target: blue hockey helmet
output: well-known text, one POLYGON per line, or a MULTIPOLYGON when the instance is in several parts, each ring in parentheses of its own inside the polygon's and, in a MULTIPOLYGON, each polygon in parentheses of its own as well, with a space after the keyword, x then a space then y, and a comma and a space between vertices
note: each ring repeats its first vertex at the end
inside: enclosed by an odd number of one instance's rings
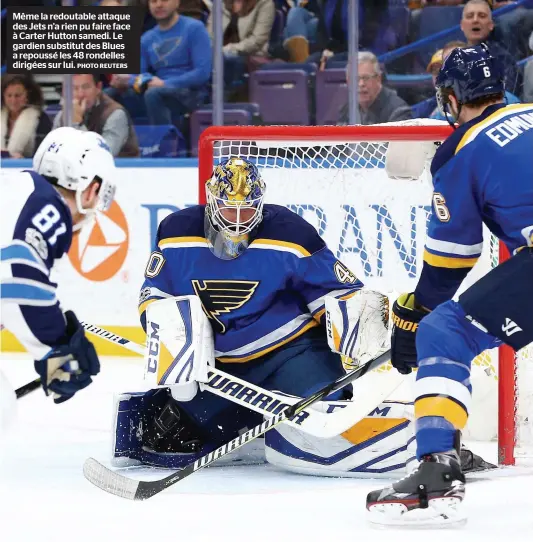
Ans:
POLYGON ((478 98, 499 94, 503 95, 505 91, 504 78, 504 69, 502 65, 495 57, 491 55, 487 47, 482 45, 471 47, 454 49, 446 58, 436 79, 437 97, 439 107, 446 115, 446 107, 449 103, 449 96, 452 92, 460 105, 467 104, 478 98))

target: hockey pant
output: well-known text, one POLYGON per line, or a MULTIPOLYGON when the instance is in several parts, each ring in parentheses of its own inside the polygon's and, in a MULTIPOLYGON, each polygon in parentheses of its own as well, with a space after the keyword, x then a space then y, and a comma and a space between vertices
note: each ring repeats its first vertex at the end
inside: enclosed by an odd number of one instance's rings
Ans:
POLYGON ((452 450, 456 430, 462 430, 466 424, 471 407, 472 388, 470 374, 472 360, 482 352, 505 343, 516 349, 520 349, 533 341, 533 248, 526 248, 487 274, 462 294, 458 302, 450 301, 439 306, 421 321, 417 334, 418 371, 415 387, 415 405, 417 448, 418 458, 431 453, 452 450))

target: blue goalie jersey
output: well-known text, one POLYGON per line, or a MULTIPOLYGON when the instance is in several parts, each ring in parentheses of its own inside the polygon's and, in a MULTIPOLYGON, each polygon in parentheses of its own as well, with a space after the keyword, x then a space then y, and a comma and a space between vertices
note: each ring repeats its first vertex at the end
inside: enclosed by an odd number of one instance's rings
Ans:
POLYGON ((216 358, 222 362, 245 362, 258 358, 296 338, 311 328, 323 323, 325 296, 347 298, 362 288, 362 284, 349 269, 337 260, 313 227, 302 218, 284 207, 266 204, 263 210, 263 219, 252 242, 242 255, 232 260, 223 260, 216 257, 209 248, 204 233, 204 206, 196 206, 173 213, 161 222, 158 231, 155 249, 150 258, 145 273, 146 279, 141 290, 139 306, 142 324, 146 329, 145 310, 151 302, 168 296, 198 295, 213 328, 216 358))
POLYGON ((435 154, 431 167, 434 187, 432 215, 429 222, 422 273, 415 292, 415 297, 420 304, 430 309, 452 298, 462 281, 480 257, 483 243, 483 224, 508 247, 512 254, 524 246, 533 246, 533 104, 528 104, 488 106, 482 115, 459 127, 442 145, 435 154))
POLYGON ((24 171, 2 176, 1 182, 2 189, 1 216, 1 272, 0 293, 2 305, 2 325, 14 334, 35 359, 42 359, 64 336, 66 323, 56 295, 56 284, 50 280, 50 274, 55 262, 67 252, 72 240, 72 217, 69 209, 58 191, 40 175, 32 171, 24 171))

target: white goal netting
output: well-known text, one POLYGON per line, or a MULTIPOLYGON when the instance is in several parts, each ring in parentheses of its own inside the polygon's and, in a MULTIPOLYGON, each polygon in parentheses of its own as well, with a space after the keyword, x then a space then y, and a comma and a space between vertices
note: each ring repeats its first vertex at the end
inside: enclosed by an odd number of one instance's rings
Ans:
MULTIPOLYGON (((297 141, 289 136, 291 128, 286 126, 287 137, 281 135, 274 139, 253 139, 252 128, 239 139, 213 141, 211 166, 230 156, 246 157, 254 161, 259 168, 267 186, 266 201, 286 206, 313 224, 334 254, 352 270, 365 285, 387 294, 392 300, 400 293, 414 290, 421 269, 427 224, 431 209, 432 186, 427 168, 420 179, 413 181, 389 179, 384 168, 387 141, 357 141, 357 137, 342 142, 325 140, 297 141)), ((498 411, 513 408, 513 401, 499 402, 498 385, 498 349, 477 357, 473 365, 474 405, 466 432, 471 439, 492 440, 498 437, 498 411)), ((515 456, 526 455, 533 450, 533 413, 533 349, 531 345, 517 355, 517 372, 511 376, 516 382, 516 411, 510 414, 517 420, 515 456)), ((482 256, 460 291, 499 263, 498 242, 487 230, 482 256)), ((402 400, 411 400, 412 396, 406 386, 402 400)))

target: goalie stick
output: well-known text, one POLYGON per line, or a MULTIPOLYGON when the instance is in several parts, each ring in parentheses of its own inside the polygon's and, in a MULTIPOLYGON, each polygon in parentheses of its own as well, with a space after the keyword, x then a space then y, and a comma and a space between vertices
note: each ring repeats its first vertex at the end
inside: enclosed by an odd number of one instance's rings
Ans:
MULTIPOLYGON (((295 404, 290 406, 278 414, 200 458, 193 463, 159 480, 153 481, 134 480, 111 470, 92 458, 86 460, 83 467, 83 472, 86 479, 104 491, 131 500, 145 500, 157 494, 240 447, 262 435, 272 428, 295 416, 314 403, 323 399, 333 392, 364 376, 365 374, 390 360, 390 350, 376 358, 366 363, 329 384, 308 397, 302 399, 295 404)), ((353 411, 354 417, 351 423, 356 423, 368 414, 369 410, 368 405, 355 403, 359 408, 357 414, 353 411)))
MULTIPOLYGON (((322 438, 331 438, 339 435, 353 426, 354 415, 353 410, 359 411, 360 405, 369 404, 367 414, 391 395, 394 390, 404 381, 405 377, 396 371, 392 371, 377 387, 362 386, 355 391, 356 401, 338 401, 333 406, 333 411, 328 413, 313 409, 302 411, 291 421, 287 420, 288 424, 308 434, 322 438)), ((230 401, 255 411, 267 417, 273 417, 289 406, 297 404, 302 398, 277 393, 260 387, 213 367, 208 367, 208 383, 200 383, 200 389, 225 398, 230 401)), ((144 354, 144 346, 94 325, 81 322, 86 331, 119 345, 139 354, 144 354)))

